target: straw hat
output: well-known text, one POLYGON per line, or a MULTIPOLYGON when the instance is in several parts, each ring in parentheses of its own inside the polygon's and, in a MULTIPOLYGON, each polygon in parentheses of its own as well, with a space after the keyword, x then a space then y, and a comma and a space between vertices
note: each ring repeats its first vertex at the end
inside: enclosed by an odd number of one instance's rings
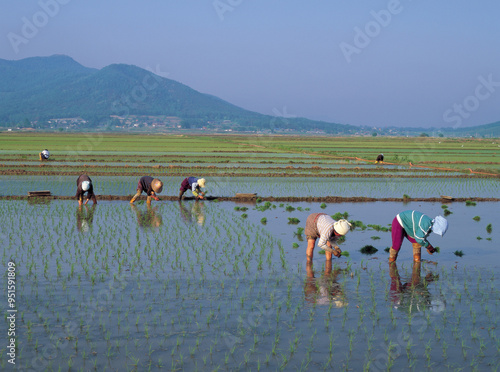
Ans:
POLYGON ((198 180, 198 185, 203 188, 205 188, 205 184, 206 180, 203 178, 202 178, 198 180))
POLYGON ((152 180, 151 186, 152 188, 155 193, 161 193, 163 188, 163 182, 156 178, 152 180))

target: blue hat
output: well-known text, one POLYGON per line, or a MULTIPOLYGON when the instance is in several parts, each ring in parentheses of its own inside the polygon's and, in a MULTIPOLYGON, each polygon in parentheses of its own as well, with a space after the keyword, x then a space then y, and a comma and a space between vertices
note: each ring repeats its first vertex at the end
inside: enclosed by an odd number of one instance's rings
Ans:
POLYGON ((443 236, 446 232, 448 227, 448 223, 446 219, 444 217, 440 216, 436 216, 434 220, 431 222, 433 223, 432 228, 432 232, 433 232, 441 236, 443 236))

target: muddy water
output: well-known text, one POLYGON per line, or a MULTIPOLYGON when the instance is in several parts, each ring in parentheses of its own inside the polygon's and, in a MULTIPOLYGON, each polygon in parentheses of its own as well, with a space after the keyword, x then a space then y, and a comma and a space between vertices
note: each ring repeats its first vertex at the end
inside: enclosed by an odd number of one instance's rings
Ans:
MULTIPOLYGON (((316 252, 312 268, 305 264, 305 242, 292 234, 312 211, 331 213, 348 211, 350 219, 360 220, 367 224, 388 225, 396 213, 404 209, 418 209, 432 216, 442 211, 440 203, 341 203, 320 208, 319 203, 294 203, 292 212, 286 212, 287 203, 260 213, 250 204, 177 202, 154 203, 152 209, 140 203, 135 208, 124 202, 100 202, 96 207, 78 208, 73 201, 56 201, 45 204, 30 204, 25 201, 0 201, 0 241, 4 248, 3 261, 16 261, 19 350, 18 367, 30 370, 72 369, 203 370, 316 370, 320 369, 355 370, 459 369, 471 365, 482 371, 498 367, 499 276, 498 227, 493 219, 500 203, 479 203, 474 207, 456 204, 450 205, 449 230, 443 238, 434 235, 429 240, 442 250, 431 258, 424 252, 422 265, 412 265, 409 243, 405 244, 396 265, 389 267, 383 248, 390 244, 390 233, 367 230, 350 232, 340 247, 351 255, 334 260, 332 269, 324 266, 324 256, 316 252), (358 249, 365 244, 373 244, 380 251, 369 257, 362 256, 358 249), (288 225, 288 217, 299 218, 299 225, 288 225), (460 259, 451 252, 460 248, 466 254, 460 259), (246 211, 235 211, 234 206, 247 207, 246 211), (491 234, 486 231, 487 223, 492 223, 491 234), (479 223, 471 219, 480 215, 479 223), (259 221, 267 217, 266 226, 259 221)), ((6 355, 2 354, 0 361, 3 370, 7 367, 6 355)))

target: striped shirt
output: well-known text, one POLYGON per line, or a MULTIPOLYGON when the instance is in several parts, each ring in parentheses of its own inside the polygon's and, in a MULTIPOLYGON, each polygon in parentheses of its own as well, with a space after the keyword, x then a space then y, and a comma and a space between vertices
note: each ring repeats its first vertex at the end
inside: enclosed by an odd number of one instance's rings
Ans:
POLYGON ((320 215, 317 220, 317 228, 320 238, 318 242, 318 246, 322 249, 328 248, 327 244, 327 240, 332 244, 335 238, 334 231, 334 223, 337 222, 328 215, 320 215))

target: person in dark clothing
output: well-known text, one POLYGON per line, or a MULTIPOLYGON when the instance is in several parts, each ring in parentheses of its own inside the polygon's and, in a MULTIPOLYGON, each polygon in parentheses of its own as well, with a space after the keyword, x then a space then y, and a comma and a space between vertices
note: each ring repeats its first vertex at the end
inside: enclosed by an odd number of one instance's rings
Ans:
POLYGON ((97 201, 93 190, 93 186, 92 181, 88 175, 80 175, 77 180, 77 191, 75 196, 78 200, 80 207, 83 203, 84 194, 87 193, 87 199, 84 204, 86 205, 91 198, 93 203, 97 205, 97 201))
POLYGON ((157 193, 161 193, 163 188, 163 183, 159 179, 148 176, 142 176, 138 182, 137 191, 133 198, 129 202, 133 204, 136 199, 140 196, 143 191, 147 194, 147 204, 151 204, 151 197, 157 201, 161 200, 156 196, 157 193))
POLYGON ((206 193, 202 192, 200 188, 205 188, 205 179, 203 178, 199 179, 195 177, 187 177, 182 181, 179 193, 179 200, 181 200, 183 195, 187 190, 191 190, 196 199, 203 199, 205 194, 206 193))
POLYGON ((384 161, 384 156, 383 154, 379 154, 376 159, 375 165, 376 163, 377 165, 380 161, 380 163, 384 161))

